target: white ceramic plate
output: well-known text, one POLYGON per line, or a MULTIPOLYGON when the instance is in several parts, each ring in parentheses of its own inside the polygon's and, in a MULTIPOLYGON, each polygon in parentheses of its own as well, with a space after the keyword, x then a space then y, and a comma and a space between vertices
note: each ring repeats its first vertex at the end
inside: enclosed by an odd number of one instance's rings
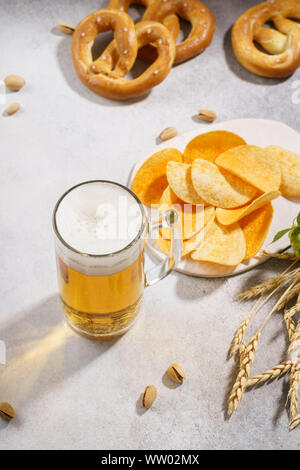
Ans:
MULTIPOLYGON (((141 165, 146 160, 154 153, 164 148, 172 147, 184 152, 185 147, 189 141, 198 135, 209 131, 220 130, 226 130, 236 133, 245 139, 248 144, 257 145, 263 147, 270 145, 277 145, 300 154, 300 134, 291 128, 284 124, 276 121, 257 119, 239 119, 211 125, 204 125, 195 130, 176 137, 157 146, 145 154, 142 160, 135 165, 130 178, 130 186, 137 171, 141 165)), ((247 261, 235 267, 228 267, 206 262, 199 262, 188 259, 184 259, 177 265, 176 271, 189 275, 201 277, 219 277, 230 276, 243 273, 266 261, 268 257, 262 254, 258 255, 247 261)), ((289 240, 287 235, 275 243, 271 245, 270 244, 275 234, 279 231, 290 226, 294 217, 296 217, 300 209, 300 201, 291 200, 281 197, 272 202, 274 209, 274 217, 269 232, 262 249, 266 249, 269 251, 283 251, 289 247, 289 240)), ((148 247, 155 256, 159 259, 163 259, 165 255, 158 249, 155 240, 149 240, 148 247)))

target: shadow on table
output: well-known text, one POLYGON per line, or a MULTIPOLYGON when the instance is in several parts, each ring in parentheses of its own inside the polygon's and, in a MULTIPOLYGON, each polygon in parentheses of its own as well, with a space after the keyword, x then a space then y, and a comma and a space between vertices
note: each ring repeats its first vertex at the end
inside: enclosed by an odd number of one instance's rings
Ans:
POLYGON ((7 353, 7 363, 1 372, 0 393, 0 401, 9 401, 17 410, 24 402, 35 400, 52 388, 62 383, 88 364, 96 360, 107 351, 116 343, 117 339, 104 342, 94 341, 83 337, 74 332, 65 322, 58 297, 54 295, 46 299, 32 308, 15 315, 13 321, 1 331, 1 339, 6 343, 7 353))
POLYGON ((245 274, 245 276, 241 275, 241 282, 239 292, 242 292, 249 289, 254 286, 258 285, 259 283, 263 282, 271 277, 275 277, 279 275, 293 263, 290 261, 281 260, 273 259, 269 259, 264 262, 245 274))
POLYGON ((205 297, 207 298, 223 285, 226 280, 225 278, 221 278, 209 279, 190 276, 185 275, 180 273, 175 273, 177 280, 176 289, 176 293, 178 297, 184 300, 196 300, 205 297))

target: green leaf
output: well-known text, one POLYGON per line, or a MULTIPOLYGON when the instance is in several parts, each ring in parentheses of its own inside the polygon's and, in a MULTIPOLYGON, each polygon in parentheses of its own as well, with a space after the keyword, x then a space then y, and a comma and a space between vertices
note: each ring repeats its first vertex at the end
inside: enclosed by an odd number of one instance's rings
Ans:
POLYGON ((297 217, 297 221, 298 225, 300 225, 300 211, 297 217))
POLYGON ((281 238, 292 229, 290 228, 286 229, 285 229, 278 232, 275 236, 272 242, 273 243, 280 239, 281 238))

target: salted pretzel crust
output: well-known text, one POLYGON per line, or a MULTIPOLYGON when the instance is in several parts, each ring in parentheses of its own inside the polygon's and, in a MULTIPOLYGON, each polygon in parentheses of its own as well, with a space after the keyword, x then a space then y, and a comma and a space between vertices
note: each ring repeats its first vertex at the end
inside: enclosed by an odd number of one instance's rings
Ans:
MULTIPOLYGON (((128 13, 129 7, 133 4, 138 4, 143 6, 147 9, 153 3, 157 0, 110 0, 108 7, 109 8, 120 10, 128 13)), ((176 41, 179 34, 180 28, 180 23, 178 17, 175 15, 170 15, 165 18, 162 23, 166 26, 176 41)))
POLYGON ((187 39, 176 45, 176 52, 175 63, 182 62, 204 51, 211 42, 214 34, 215 26, 215 18, 210 9, 199 0, 154 0, 146 10, 143 20, 149 20, 163 22, 165 18, 176 15, 189 22, 192 27, 187 39))
MULTIPOLYGON (((128 13, 129 7, 133 4, 138 4, 144 6, 147 10, 151 4, 157 1, 155 0, 110 0, 108 7, 109 8, 120 10, 128 13)), ((178 37, 180 29, 180 23, 177 15, 173 14, 164 18, 162 22, 167 28, 173 36, 175 43, 178 37)), ((138 50, 138 57, 144 60, 153 61, 157 58, 156 48, 149 45, 142 48, 138 50)))
POLYGON ((143 21, 135 25, 127 14, 121 11, 109 9, 104 9, 93 13, 81 21, 73 33, 72 48, 73 63, 77 74, 83 83, 94 92, 111 99, 124 100, 142 95, 162 81, 169 73, 175 59, 175 43, 171 34, 163 24, 157 22, 143 21), (157 60, 149 66, 147 70, 138 77, 132 80, 124 80, 123 78, 131 69, 136 59, 138 49, 150 43, 157 48, 157 60), (97 60, 93 62, 92 51, 95 37, 100 33, 113 29, 115 38, 97 60))
POLYGON ((274 0, 265 2, 254 7, 245 12, 235 23, 232 32, 232 43, 234 52, 237 59, 245 68, 256 75, 273 78, 287 77, 293 73, 300 65, 300 24, 290 19, 300 20, 300 1, 296 0, 274 0), (263 28, 263 25, 268 22, 272 22, 275 28, 263 28), (255 45, 254 41, 258 43, 266 52, 259 50, 255 45))

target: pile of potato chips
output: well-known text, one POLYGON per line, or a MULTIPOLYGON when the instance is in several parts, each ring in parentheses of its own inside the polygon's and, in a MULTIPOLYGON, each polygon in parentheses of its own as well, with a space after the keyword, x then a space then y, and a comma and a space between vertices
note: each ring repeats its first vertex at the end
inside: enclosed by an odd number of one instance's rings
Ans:
MULTIPOLYGON (((214 131, 199 135, 188 143, 183 154, 175 148, 163 149, 151 156, 138 170, 132 184, 132 190, 146 206, 158 205, 158 210, 163 211, 173 208, 177 211, 181 227, 182 239, 182 256, 190 256, 191 260, 209 262, 229 266, 234 266, 256 255, 261 248, 267 235, 273 216, 272 200, 280 196, 291 198, 300 198, 300 156, 291 152, 275 146, 263 148, 247 144, 240 136, 226 131, 214 131)), ((170 247, 170 231, 162 228, 157 243, 163 252, 168 254, 170 247)))

